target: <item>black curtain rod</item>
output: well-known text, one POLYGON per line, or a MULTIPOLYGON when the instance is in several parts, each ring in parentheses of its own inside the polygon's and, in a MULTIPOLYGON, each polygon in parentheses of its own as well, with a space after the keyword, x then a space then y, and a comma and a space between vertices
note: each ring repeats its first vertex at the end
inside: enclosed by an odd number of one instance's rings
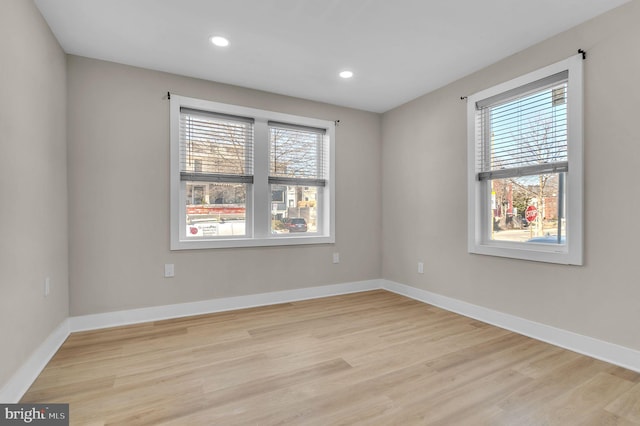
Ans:
MULTIPOLYGON (((578 49, 578 54, 581 54, 583 60, 586 60, 586 51, 582 49, 578 49)), ((467 100, 468 97, 466 96, 462 96, 461 95, 460 100, 467 100)))

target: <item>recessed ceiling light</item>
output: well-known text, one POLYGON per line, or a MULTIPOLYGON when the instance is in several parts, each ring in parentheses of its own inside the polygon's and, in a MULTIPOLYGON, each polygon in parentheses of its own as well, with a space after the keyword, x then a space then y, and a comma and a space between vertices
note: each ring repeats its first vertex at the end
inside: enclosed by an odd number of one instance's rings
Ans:
POLYGON ((348 79, 353 77, 353 72, 351 71, 346 70, 341 72, 340 71, 339 75, 341 78, 348 79))
POLYGON ((229 45, 229 40, 223 37, 219 36, 214 36, 210 38, 211 43, 212 43, 217 46, 221 47, 225 47, 229 45))

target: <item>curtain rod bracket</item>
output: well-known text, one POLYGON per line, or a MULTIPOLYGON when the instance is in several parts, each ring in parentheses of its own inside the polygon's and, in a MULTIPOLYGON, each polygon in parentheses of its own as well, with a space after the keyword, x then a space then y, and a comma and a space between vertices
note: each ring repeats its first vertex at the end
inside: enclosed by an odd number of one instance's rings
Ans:
POLYGON ((167 92, 167 99, 170 100, 171 99, 171 95, 170 92, 167 92))
POLYGON ((469 98, 466 96, 462 96, 461 95, 460 100, 466 100, 469 98))
POLYGON ((586 60, 586 51, 582 49, 578 49, 578 53, 581 54, 582 54, 582 59, 585 60, 586 60))

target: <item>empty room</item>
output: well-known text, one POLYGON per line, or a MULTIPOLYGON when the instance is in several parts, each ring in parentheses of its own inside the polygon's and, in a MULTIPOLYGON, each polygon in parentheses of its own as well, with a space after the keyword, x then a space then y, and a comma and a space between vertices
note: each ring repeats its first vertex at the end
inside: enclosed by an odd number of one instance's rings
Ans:
POLYGON ((635 125, 640 115, 640 0, 444 1, 397 0, 0 0, 0 424, 145 425, 410 425, 640 425, 640 232, 634 216, 640 209, 637 169, 640 159, 640 139, 635 125))

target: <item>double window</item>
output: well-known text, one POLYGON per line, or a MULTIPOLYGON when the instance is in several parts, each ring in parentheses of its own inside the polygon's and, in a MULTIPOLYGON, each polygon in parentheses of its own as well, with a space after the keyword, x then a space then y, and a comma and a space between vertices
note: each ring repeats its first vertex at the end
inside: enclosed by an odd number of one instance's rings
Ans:
POLYGON ((471 96, 468 103, 469 215, 469 251, 475 253, 567 264, 582 264, 582 56, 576 56, 471 96))
POLYGON ((183 249, 325 243, 334 242, 334 180, 333 147, 335 130, 333 122, 218 103, 172 95, 171 100, 171 249, 183 249))

